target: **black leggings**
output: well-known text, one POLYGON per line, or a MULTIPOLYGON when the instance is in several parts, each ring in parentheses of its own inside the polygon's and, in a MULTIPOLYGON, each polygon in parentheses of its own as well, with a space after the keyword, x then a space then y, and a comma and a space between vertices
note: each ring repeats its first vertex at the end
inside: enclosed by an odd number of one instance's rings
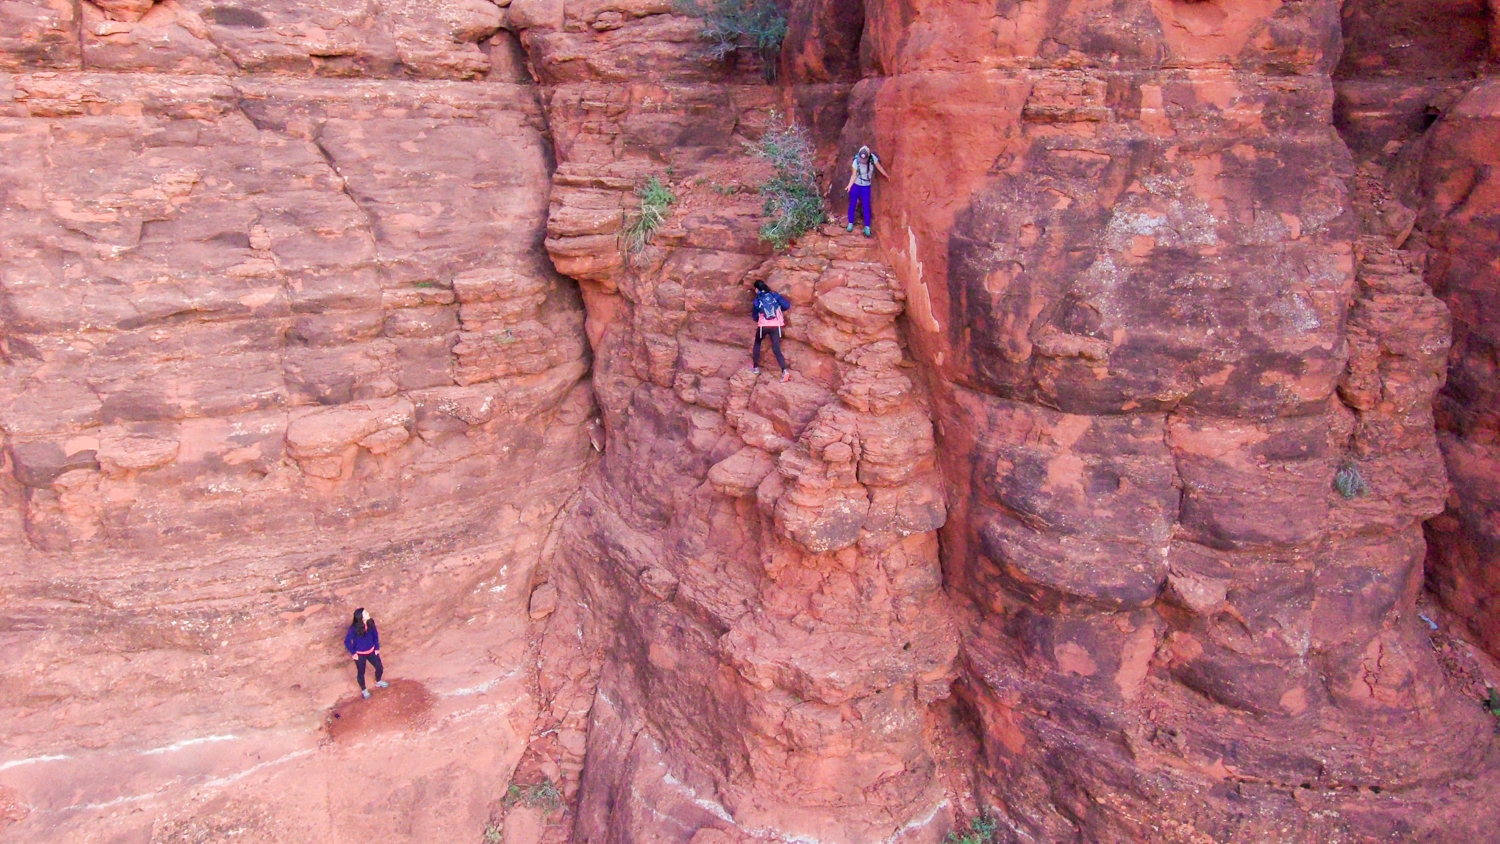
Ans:
POLYGON ((758 326, 752 350, 752 365, 758 369, 763 338, 769 337, 773 353, 781 370, 785 372, 787 368, 786 361, 781 348, 781 327, 758 326))
POLYGON ((363 691, 366 687, 365 679, 366 665, 367 661, 375 667, 375 681, 380 683, 383 673, 383 666, 379 654, 356 654, 357 679, 359 686, 363 691))

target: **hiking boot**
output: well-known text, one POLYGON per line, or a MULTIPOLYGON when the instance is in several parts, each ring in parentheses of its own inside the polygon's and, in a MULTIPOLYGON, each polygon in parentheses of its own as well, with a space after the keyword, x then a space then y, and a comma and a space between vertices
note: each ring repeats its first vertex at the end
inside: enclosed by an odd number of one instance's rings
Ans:
POLYGON ((855 227, 853 223, 849 223, 846 228, 846 232, 853 232, 855 227))
POLYGON ((378 688, 384 689, 389 687, 389 682, 381 680, 375 683, 375 686, 378 688))
POLYGON ((872 237, 872 232, 871 227, 865 226, 863 230, 864 236, 868 237, 872 237))
POLYGON ((781 374, 780 382, 788 382, 790 379, 790 371, 784 370, 781 374))
POLYGON ((362 689, 361 694, 364 699, 369 699, 371 696, 371 692, 367 689, 362 689))

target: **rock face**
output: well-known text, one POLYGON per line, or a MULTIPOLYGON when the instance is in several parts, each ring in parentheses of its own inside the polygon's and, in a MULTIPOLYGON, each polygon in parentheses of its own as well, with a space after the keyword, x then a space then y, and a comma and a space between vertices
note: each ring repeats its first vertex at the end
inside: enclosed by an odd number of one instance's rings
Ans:
POLYGON ((1350 198, 1351 159, 1331 124, 1340 11, 1335 3, 1009 3, 1001 13, 964 4, 868 4, 866 41, 877 76, 858 85, 848 137, 873 136, 896 165, 877 225, 909 298, 913 347, 930 378, 951 515, 942 534, 945 578, 963 626, 959 719, 977 722, 977 787, 1023 840, 1301 840, 1435 835, 1485 828, 1466 803, 1477 772, 1493 766, 1493 723, 1447 683, 1415 611, 1424 553, 1420 521, 1440 511, 1445 481, 1431 427, 1430 398, 1441 382, 1449 315, 1422 284, 1421 261, 1350 198))
POLYGON ((0 3, 0 527, 6 607, 0 639, 0 841, 462 841, 726 844, 755 841, 934 842, 981 811, 997 821, 996 841, 1327 841, 1484 839, 1497 824, 1495 723, 1472 700, 1478 676, 1419 614, 1429 542, 1438 594, 1496 649, 1490 325, 1487 295, 1498 249, 1488 183, 1500 96, 1483 77, 1493 15, 1482 0, 1059 0, 989 3, 793 0, 777 67, 747 52, 716 62, 695 19, 667 0, 470 0, 224 4, 196 0, 0 3), (835 206, 853 150, 869 142, 893 174, 877 183, 875 240, 824 227, 777 255, 758 236, 767 166, 747 149, 785 115, 808 127, 835 206), (748 371, 753 281, 788 295, 790 379, 748 371), (356 699, 337 635, 359 604, 379 618, 393 687, 356 699), (624 245, 652 177, 675 197, 642 249, 624 245))
POLYGON ((559 512, 588 462, 591 407, 581 301, 542 252, 551 164, 542 114, 531 85, 516 84, 507 44, 481 49, 501 11, 453 4, 376 13, 292 3, 233 7, 169 1, 84 7, 81 40, 73 4, 0 4, 0 161, 0 466, 0 585, 6 596, 0 651, 0 795, 20 808, 0 819, 0 838, 17 841, 182 840, 342 841, 392 833, 406 841, 465 840, 482 833, 496 788, 516 765, 535 705, 527 672, 528 598, 559 512), (395 688, 371 702, 375 730, 325 731, 344 722, 332 703, 356 690, 339 638, 354 606, 368 606, 378 619, 395 688), (468 82, 405 78, 470 76, 484 68, 490 75, 468 82), (464 27, 434 31, 451 12, 464 27))
MULTIPOLYGON (((1332 74, 1340 33, 1335 3, 1010 4, 1000 11, 958 4, 866 4, 862 80, 852 92, 840 152, 871 138, 895 168, 876 224, 908 300, 912 345, 929 389, 949 501, 941 554, 961 640, 956 704, 928 698, 928 754, 945 723, 974 738, 947 762, 979 795, 955 794, 963 809, 990 808, 1020 840, 1248 840, 1419 835, 1484 829, 1492 820, 1467 808, 1495 763, 1492 724, 1444 673, 1414 607, 1422 583, 1422 520, 1441 511, 1445 480, 1430 413, 1448 343, 1449 313, 1423 283, 1423 252, 1408 242, 1411 219, 1370 170, 1357 172, 1334 126, 1332 74)), ((815 554, 852 537, 858 506, 825 471, 814 501, 827 519, 800 533, 795 490, 767 509, 757 478, 796 478, 798 450, 766 458, 791 438, 742 415, 735 381, 680 336, 696 288, 677 280, 683 248, 722 254, 749 226, 680 210, 661 248, 634 266, 615 244, 635 184, 670 163, 681 183, 723 170, 710 139, 741 130, 752 95, 658 58, 677 21, 644 7, 618 20, 573 6, 522 35, 544 83, 560 146, 549 247, 560 268, 582 280, 611 450, 570 528, 580 596, 596 611, 644 589, 669 617, 732 581, 692 586, 683 564, 727 528, 717 520, 683 538, 683 515, 710 504, 661 495, 640 479, 757 498, 781 538, 815 554), (652 61, 677 87, 624 85, 626 57, 652 61), (717 415, 668 425, 678 404, 704 404, 717 415), (698 118, 678 102, 723 104, 698 118)), ((694 613, 719 622, 693 637, 629 605, 610 609, 591 663, 600 670, 575 832, 585 840, 732 840, 752 835, 865 841, 871 834, 816 798, 778 785, 779 769, 741 763, 729 752, 778 735, 723 702, 747 697, 707 677, 752 682, 722 608, 694 613), (693 691, 656 685, 660 674, 701 678, 693 691)), ((844 58, 832 36, 826 58, 793 39, 783 63, 785 103, 819 126, 807 97, 844 58)), ((793 34, 839 21, 840 9, 818 6, 793 34)), ((885 837, 932 835, 919 812, 885 837)), ((751 279, 743 260, 715 265, 721 279, 751 279)), ((779 670, 765 692, 791 688, 779 670)), ((773 566, 742 577, 779 579, 773 566)))

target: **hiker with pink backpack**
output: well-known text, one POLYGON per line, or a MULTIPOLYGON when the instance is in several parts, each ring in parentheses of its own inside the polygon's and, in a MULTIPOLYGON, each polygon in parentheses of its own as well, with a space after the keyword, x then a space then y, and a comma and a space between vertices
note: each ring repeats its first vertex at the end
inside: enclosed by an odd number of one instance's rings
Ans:
POLYGON ((789 381, 790 373, 781 347, 782 331, 786 324, 785 313, 791 306, 790 300, 778 293, 772 291, 764 281, 756 281, 754 287, 756 291, 751 315, 756 319, 757 327, 752 353, 752 371, 758 374, 760 370, 759 363, 763 340, 769 338, 773 353, 781 370, 781 381, 789 381))

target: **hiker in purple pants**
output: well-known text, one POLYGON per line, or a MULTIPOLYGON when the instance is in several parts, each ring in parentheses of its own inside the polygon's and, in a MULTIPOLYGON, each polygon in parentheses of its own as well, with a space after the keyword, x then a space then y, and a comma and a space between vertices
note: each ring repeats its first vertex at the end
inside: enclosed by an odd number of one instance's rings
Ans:
POLYGON ((848 223, 846 231, 854 231, 856 206, 862 204, 864 228, 863 232, 866 237, 871 236, 872 194, 873 177, 877 171, 888 179, 889 175, 881 165, 878 157, 866 146, 862 146, 854 158, 851 167, 851 178, 846 188, 849 194, 848 223))

